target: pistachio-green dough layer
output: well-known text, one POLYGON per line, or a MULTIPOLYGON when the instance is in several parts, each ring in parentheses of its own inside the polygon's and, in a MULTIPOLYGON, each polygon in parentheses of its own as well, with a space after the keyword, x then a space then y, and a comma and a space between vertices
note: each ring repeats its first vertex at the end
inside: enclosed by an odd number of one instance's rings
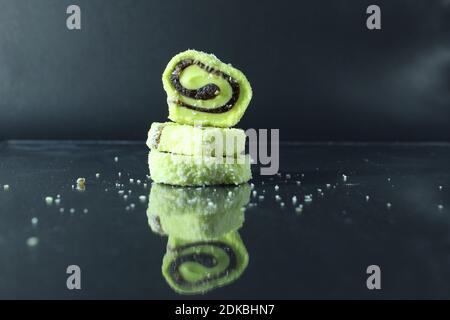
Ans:
POLYGON ((147 213, 149 224, 153 231, 160 234, 172 236, 181 239, 189 241, 198 241, 208 239, 215 239, 231 231, 239 229, 242 225, 244 221, 244 206, 249 202, 251 189, 248 184, 230 187, 176 187, 154 183, 151 188, 147 213))
POLYGON ((234 129, 207 127, 195 127, 187 125, 182 125, 171 122, 162 123, 154 122, 151 126, 148 136, 147 144, 150 149, 177 154, 201 156, 201 155, 210 156, 228 156, 233 157, 245 152, 246 135, 244 131, 240 129, 234 129))
POLYGON ((154 182, 173 185, 186 186, 226 185, 232 184, 237 185, 251 180, 250 156, 246 155, 235 158, 227 157, 208 157, 179 155, 151 150, 149 154, 149 164, 150 176, 154 182))
POLYGON ((174 237, 169 237, 166 254, 163 259, 162 270, 163 275, 170 286, 177 292, 181 294, 197 294, 204 293, 218 287, 224 286, 238 279, 246 268, 249 260, 248 253, 237 231, 233 231, 215 240, 194 242, 181 240, 174 237))
POLYGON ((250 84, 243 73, 229 64, 222 63, 216 56, 195 50, 188 50, 178 54, 171 59, 163 73, 162 79, 164 89, 167 94, 167 100, 169 107, 169 119, 181 124, 221 127, 231 127, 237 124, 243 115, 251 100, 252 96, 252 90, 250 84), (203 64, 207 69, 203 68, 196 64, 189 66, 182 71, 179 79, 182 86, 187 89, 192 90, 196 90, 212 84, 217 86, 216 95, 212 98, 204 99, 188 97, 176 90, 171 79, 176 68, 179 63, 186 60, 191 60, 203 64), (233 106, 228 110, 224 112, 217 112, 220 106, 226 105, 232 97, 233 90, 229 81, 231 81, 238 86, 239 90, 238 96, 236 101, 230 104, 233 106), (203 111, 188 109, 185 105, 188 105, 203 111), (228 75, 228 78, 224 78, 224 74, 228 75), (211 68, 215 70, 216 72, 212 72, 211 68))

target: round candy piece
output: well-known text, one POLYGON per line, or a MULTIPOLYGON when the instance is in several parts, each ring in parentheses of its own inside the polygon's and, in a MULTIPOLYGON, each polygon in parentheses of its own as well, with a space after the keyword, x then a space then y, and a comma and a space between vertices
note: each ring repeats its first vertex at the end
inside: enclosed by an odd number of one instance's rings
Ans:
POLYGON ((249 154, 236 157, 227 157, 193 156, 181 155, 151 150, 149 154, 149 167, 151 179, 155 182, 173 185, 186 186, 228 185, 232 184, 236 185, 248 182, 251 178, 251 163, 249 154))
POLYGON ((228 128, 202 127, 197 127, 186 125, 181 125, 173 122, 159 123, 156 122, 151 125, 151 128, 148 134, 147 144, 150 149, 177 154, 200 156, 224 156, 233 157, 241 155, 245 152, 246 134, 242 129, 228 128))
POLYGON ((242 72, 228 64, 223 63, 214 55, 194 50, 188 50, 174 56, 167 65, 162 78, 164 88, 167 94, 167 100, 169 107, 169 119, 181 124, 220 127, 231 127, 237 124, 243 115, 252 97, 252 90, 249 82, 242 72))

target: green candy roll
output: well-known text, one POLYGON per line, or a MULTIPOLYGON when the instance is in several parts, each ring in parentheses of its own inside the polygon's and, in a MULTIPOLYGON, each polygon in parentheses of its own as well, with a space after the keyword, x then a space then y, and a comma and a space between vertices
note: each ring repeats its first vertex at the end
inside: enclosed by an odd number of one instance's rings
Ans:
POLYGON ((237 185, 251 180, 251 161, 249 155, 242 155, 235 158, 231 157, 188 156, 162 152, 155 150, 151 150, 149 154, 149 164, 150 176, 154 182, 173 185, 186 186, 226 185, 233 184, 237 185))
POLYGON ((240 129, 235 129, 207 127, 195 127, 187 125, 182 125, 172 122, 160 123, 156 122, 152 124, 148 134, 147 144, 150 149, 170 153, 194 156, 227 156, 234 157, 245 152, 246 135, 244 131, 240 129))
POLYGON ((233 231, 217 239, 211 240, 205 240, 196 242, 181 240, 175 237, 169 237, 166 254, 163 259, 162 270, 163 275, 170 286, 177 292, 181 294, 200 294, 231 283, 238 279, 247 267, 249 259, 248 253, 237 231, 233 231))
POLYGON ((149 203, 147 211, 147 215, 150 227, 153 231, 162 235, 167 235, 188 241, 198 241, 208 239, 215 239, 225 234, 239 229, 242 225, 244 221, 244 206, 249 202, 251 190, 250 186, 246 184, 230 187, 204 187, 200 188, 184 187, 176 187, 154 183, 151 188, 149 198, 149 203))
POLYGON ((163 86, 167 94, 167 100, 169 107, 169 119, 181 124, 220 127, 232 127, 239 122, 252 98, 252 90, 250 84, 243 73, 230 65, 223 63, 214 55, 194 50, 187 50, 176 55, 169 62, 162 76, 163 86))

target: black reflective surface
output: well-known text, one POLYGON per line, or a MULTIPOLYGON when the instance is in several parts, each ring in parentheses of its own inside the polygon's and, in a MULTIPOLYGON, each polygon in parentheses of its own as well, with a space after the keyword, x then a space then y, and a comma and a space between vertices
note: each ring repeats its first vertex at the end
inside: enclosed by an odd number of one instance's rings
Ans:
POLYGON ((450 298, 450 145, 282 145, 280 158, 281 176, 260 177, 255 166, 252 192, 241 227, 234 225, 248 253, 248 265, 237 279, 202 295, 180 295, 166 281, 161 269, 169 238, 153 232, 148 223, 147 210, 151 184, 147 177, 147 150, 144 144, 130 143, 11 142, 0 144, 0 298, 142 298, 146 299, 215 298, 235 299, 246 298, 450 298), (366 267, 373 264, 379 265, 382 273, 382 290, 370 292, 366 286, 366 267), (82 276, 80 292, 66 289, 67 265, 80 265, 82 276), (78 177, 86 177, 86 188, 83 192, 72 188, 78 177), (45 196, 56 198, 60 194, 60 204, 46 205, 45 196), (304 203, 305 195, 313 196, 311 203, 304 203), (125 201, 119 189, 130 195, 125 201), (299 200, 294 207, 292 200, 294 195, 299 200), (303 210, 295 209, 303 202, 303 210), (2 187, 9 184, 9 191, 2 187))

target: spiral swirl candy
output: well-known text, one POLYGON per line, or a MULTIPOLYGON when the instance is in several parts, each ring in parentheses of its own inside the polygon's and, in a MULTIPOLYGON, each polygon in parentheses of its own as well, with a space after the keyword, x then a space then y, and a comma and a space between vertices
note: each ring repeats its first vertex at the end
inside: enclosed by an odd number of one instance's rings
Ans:
POLYGON ((238 233, 234 231, 215 240, 192 242, 188 242, 174 238, 169 238, 168 250, 163 259, 162 273, 171 287, 180 294, 193 294, 204 293, 215 288, 229 284, 239 278, 248 264, 248 253, 238 233))
POLYGON ((213 156, 222 157, 220 156, 233 157, 241 156, 245 151, 246 135, 243 129, 227 128, 203 127, 197 127, 169 122, 161 123, 153 122, 148 134, 147 145, 150 149, 168 153, 195 156, 213 156))
POLYGON ((154 182, 180 186, 200 186, 241 184, 250 180, 252 176, 251 169, 251 160, 249 155, 238 157, 228 157, 196 156, 189 156, 151 150, 148 157, 149 169, 151 178, 154 182))
POLYGON ((163 74, 163 85, 168 97, 169 113, 169 119, 181 124, 221 127, 231 127, 239 122, 252 98, 252 90, 250 84, 243 73, 230 65, 223 63, 213 55, 194 50, 188 50, 174 56, 167 66, 163 74))

